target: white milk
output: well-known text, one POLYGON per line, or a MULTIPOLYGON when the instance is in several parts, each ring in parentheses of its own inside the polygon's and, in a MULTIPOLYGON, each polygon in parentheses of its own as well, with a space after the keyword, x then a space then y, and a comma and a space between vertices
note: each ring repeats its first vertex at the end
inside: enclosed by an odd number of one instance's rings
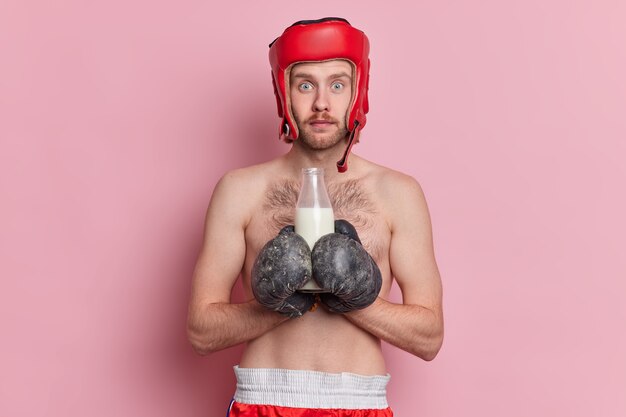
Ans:
POLYGON ((334 232, 334 216, 332 208, 297 208, 295 216, 295 231, 306 240, 310 248, 312 249, 316 241, 323 235, 334 232))
MULTIPOLYGON (((334 214, 332 208, 296 208, 295 221, 295 231, 305 239, 311 249, 312 249, 316 241, 322 236, 334 232, 334 214)), ((299 291, 306 292, 319 292, 320 288, 313 280, 309 280, 299 291)))

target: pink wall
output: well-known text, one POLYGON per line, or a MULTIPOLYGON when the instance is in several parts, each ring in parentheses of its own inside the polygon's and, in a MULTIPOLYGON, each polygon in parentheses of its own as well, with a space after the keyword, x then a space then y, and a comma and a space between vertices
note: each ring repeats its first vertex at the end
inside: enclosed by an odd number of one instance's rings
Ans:
POLYGON ((372 45, 371 112, 357 154, 413 175, 422 183, 431 209, 437 257, 445 288, 446 339, 439 357, 429 364, 389 346, 385 347, 392 379, 389 395, 398 416, 584 416, 623 417, 626 413, 626 321, 625 192, 626 170, 626 7, 624 1, 466 1, 371 3, 326 1, 307 3, 281 1, 213 4, 209 2, 56 2, 9 0, 0 5, 0 350, 0 416, 221 416, 233 390, 231 371, 241 348, 233 348, 202 359, 194 354, 185 338, 186 307, 192 269, 201 241, 203 217, 213 186, 224 170, 266 160, 288 149, 275 140, 277 120, 266 55, 268 43, 294 20, 342 15, 369 35, 372 45))

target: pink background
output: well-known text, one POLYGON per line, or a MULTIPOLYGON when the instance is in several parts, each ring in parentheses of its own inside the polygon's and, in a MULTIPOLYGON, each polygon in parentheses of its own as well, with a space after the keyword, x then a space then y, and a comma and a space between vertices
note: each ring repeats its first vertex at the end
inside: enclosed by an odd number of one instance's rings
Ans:
POLYGON ((371 113, 356 154, 416 176, 425 190, 432 216, 436 253, 445 289, 446 338, 440 355, 429 364, 389 346, 384 346, 392 379, 389 396, 397 416, 585 416, 622 417, 626 415, 626 255, 626 193, 626 7, 624 1, 551 1, 313 2, 273 1, 244 3, 121 1, 109 2, 4 0, 0 6, 0 416, 222 416, 233 391, 232 365, 237 364, 240 346, 201 359, 192 352, 184 332, 191 273, 201 242, 204 213, 215 183, 226 170, 266 160, 289 149, 276 140, 277 122, 266 47, 286 26, 299 19, 342 15, 367 33, 372 43, 371 113))

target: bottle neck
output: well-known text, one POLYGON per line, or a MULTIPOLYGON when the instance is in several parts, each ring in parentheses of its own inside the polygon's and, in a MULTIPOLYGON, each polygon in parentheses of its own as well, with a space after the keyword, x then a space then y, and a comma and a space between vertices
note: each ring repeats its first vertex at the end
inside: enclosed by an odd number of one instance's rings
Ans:
POLYGON ((330 200, 326 188, 324 177, 324 170, 321 168, 304 168, 302 171, 302 182, 297 207, 331 207, 330 200))

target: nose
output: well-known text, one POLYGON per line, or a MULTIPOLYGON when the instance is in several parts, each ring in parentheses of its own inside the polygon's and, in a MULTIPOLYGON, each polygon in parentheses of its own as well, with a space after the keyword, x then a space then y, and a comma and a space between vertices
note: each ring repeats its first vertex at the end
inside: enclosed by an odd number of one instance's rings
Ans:
POLYGON ((315 99, 313 103, 313 110, 317 112, 328 111, 329 109, 329 103, 328 98, 326 93, 323 89, 319 89, 316 94, 315 99))

